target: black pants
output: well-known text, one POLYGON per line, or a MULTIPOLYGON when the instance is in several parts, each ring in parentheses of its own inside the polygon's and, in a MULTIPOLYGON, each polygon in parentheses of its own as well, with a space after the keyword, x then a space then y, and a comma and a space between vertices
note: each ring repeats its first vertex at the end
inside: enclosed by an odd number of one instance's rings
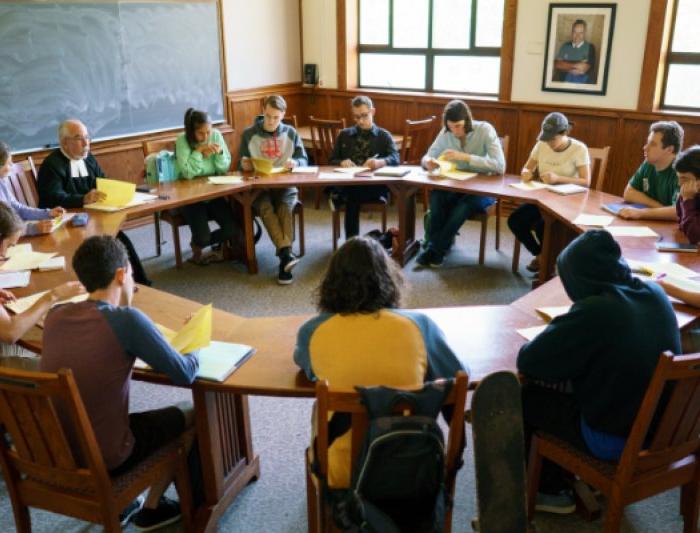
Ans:
POLYGON ((532 255, 536 256, 540 254, 544 231, 544 220, 539 210, 535 205, 529 204, 524 204, 517 208, 509 217, 507 221, 509 227, 513 233, 532 255), (536 238, 531 234, 534 231, 536 238))
POLYGON ((125 247, 127 251, 129 261, 132 267, 133 277, 136 283, 151 286, 153 282, 148 278, 140 259, 129 237, 124 232, 119 231, 116 237, 125 247))
MULTIPOLYGON (((181 435, 185 429, 185 415, 178 407, 171 406, 166 408, 129 414, 129 423, 134 439, 134 447, 130 455, 121 465, 110 471, 111 476, 123 474, 131 469, 161 447, 168 444, 181 435)), ((195 508, 203 502, 204 495, 203 480, 200 459, 196 438, 188 456, 188 464, 193 500, 193 504, 195 508)))
POLYGON ((346 239, 359 235, 359 228, 360 208, 363 203, 372 203, 388 199, 388 187, 379 185, 381 186, 367 186, 347 187, 343 188, 343 192, 346 196, 346 207, 344 223, 346 239))
POLYGON ((192 236, 191 242, 201 248, 215 244, 220 244, 232 238, 234 233, 234 223, 233 212, 229 203, 226 198, 217 198, 212 200, 200 202, 188 205, 181 208, 181 212, 190 227, 192 236), (219 225, 219 229, 212 232, 209 227, 209 220, 213 220, 219 225))
MULTIPOLYGON (((522 399, 526 457, 528 461, 532 435, 537 430, 541 430, 559 438, 590 454, 582 434, 580 426, 581 416, 580 410, 573 395, 533 384, 523 384, 521 393, 522 399)), ((549 494, 555 494, 569 486, 568 480, 573 476, 555 464, 547 460, 543 460, 540 480, 539 491, 549 494)))

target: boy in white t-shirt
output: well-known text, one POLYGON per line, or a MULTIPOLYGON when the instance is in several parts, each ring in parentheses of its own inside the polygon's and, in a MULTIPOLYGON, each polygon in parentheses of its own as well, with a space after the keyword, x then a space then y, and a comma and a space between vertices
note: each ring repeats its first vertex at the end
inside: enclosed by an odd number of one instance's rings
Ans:
MULTIPOLYGON (((571 126, 566 116, 555 111, 545 117, 538 140, 521 172, 522 182, 528 182, 538 175, 541 181, 548 184, 567 183, 590 187, 590 157, 585 144, 568 136, 571 126)), ((515 210, 508 219, 508 226, 516 237, 535 258, 525 267, 532 272, 539 271, 539 257, 543 237, 544 221, 538 208, 531 204, 524 204, 515 210)))

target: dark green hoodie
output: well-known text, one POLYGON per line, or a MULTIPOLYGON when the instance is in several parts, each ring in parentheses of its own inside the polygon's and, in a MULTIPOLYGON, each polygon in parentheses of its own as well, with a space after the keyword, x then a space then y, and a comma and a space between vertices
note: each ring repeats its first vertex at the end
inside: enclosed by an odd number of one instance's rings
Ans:
POLYGON ((538 337, 521 347, 517 362, 518 370, 528 377, 551 382, 570 380, 584 420, 592 429, 623 437, 628 435, 661 352, 669 350, 676 354, 681 352, 680 334, 674 312, 667 297, 656 284, 644 282, 633 276, 621 253, 619 246, 607 231, 597 230, 586 232, 573 241, 558 257, 557 266, 562 283, 573 304, 569 312, 554 319, 538 337))

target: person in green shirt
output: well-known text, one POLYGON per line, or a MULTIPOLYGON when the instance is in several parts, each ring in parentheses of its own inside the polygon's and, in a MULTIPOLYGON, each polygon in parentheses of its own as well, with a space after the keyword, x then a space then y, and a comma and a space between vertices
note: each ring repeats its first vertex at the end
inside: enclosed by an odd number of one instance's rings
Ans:
POLYGON ((675 121, 663 121, 653 123, 650 127, 648 139, 644 147, 645 160, 630 180, 624 191, 624 200, 629 203, 640 204, 647 207, 626 207, 620 210, 619 216, 626 219, 646 219, 673 220, 677 219, 675 204, 679 191, 679 184, 677 174, 673 167, 673 163, 682 146, 684 132, 682 127, 675 121))
MULTIPOLYGON (((206 112, 189 108, 184 117, 185 132, 177 138, 175 152, 180 178, 191 179, 201 176, 221 175, 228 172, 231 162, 230 153, 221 133, 212 127, 211 122, 206 112)), ((192 256, 189 261, 199 265, 206 265, 212 262, 219 262, 224 260, 223 244, 234 236, 234 222, 233 213, 226 198, 216 198, 184 206, 180 210, 191 229, 191 240, 192 256), (212 232, 209 227, 209 220, 214 220, 220 228, 212 232), (202 251, 208 246, 217 248, 206 254, 202 251)))

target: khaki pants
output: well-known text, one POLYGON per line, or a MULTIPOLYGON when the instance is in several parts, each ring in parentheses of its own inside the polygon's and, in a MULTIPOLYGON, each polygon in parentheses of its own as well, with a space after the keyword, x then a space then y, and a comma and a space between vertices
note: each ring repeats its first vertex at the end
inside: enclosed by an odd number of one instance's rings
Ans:
POLYGON ((271 189, 262 191, 254 202, 253 207, 256 213, 260 216, 269 235, 278 252, 283 248, 292 246, 293 230, 293 217, 292 212, 297 200, 298 194, 297 189, 293 187, 282 189, 271 189))

